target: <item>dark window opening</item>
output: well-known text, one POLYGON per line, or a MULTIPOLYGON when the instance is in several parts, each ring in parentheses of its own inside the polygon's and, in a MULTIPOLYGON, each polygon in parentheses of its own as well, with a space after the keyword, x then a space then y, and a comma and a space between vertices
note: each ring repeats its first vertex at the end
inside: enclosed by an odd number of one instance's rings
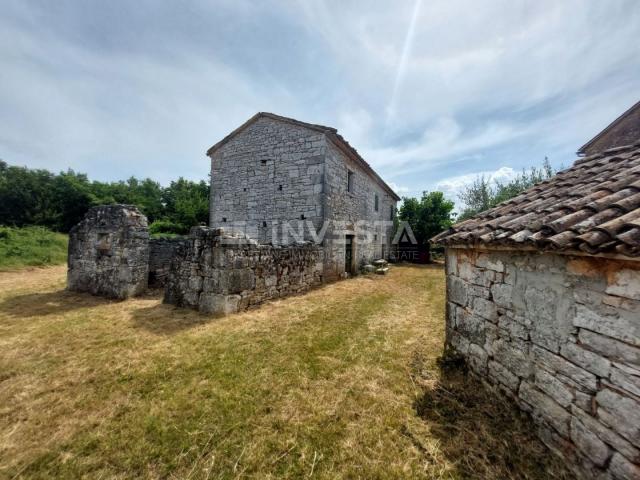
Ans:
POLYGON ((374 234, 374 242, 377 242, 378 240, 378 235, 376 234, 374 234))
POLYGON ((392 204, 390 207, 390 216, 389 220, 393 220, 394 219, 394 215, 395 211, 394 212, 394 207, 392 204))
POLYGON ((263 221, 262 224, 263 227, 267 227, 267 222, 265 221, 263 221))
POLYGON ((304 214, 301 214, 300 217, 301 220, 304 220, 306 218, 304 214))
POLYGON ((354 189, 354 172, 348 170, 347 175, 347 191, 353 193, 354 189))
POLYGON ((268 160, 261 160, 262 165, 266 165, 267 161, 268 160))
POLYGON ((376 212, 379 211, 379 198, 377 194, 375 194, 374 199, 374 208, 376 212))
POLYGON ((283 186, 281 185, 279 185, 278 190, 282 191, 283 190, 283 186))
POLYGON ((222 222, 227 222, 227 218, 225 217, 223 217, 222 220, 222 222))

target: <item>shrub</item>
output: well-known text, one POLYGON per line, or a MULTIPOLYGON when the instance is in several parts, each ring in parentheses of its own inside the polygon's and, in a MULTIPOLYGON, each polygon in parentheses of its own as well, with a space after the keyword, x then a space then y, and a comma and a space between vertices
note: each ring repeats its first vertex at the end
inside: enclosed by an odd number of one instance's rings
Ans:
POLYGON ((27 266, 41 266, 61 264, 65 263, 67 258, 68 236, 64 234, 53 232, 42 227, 26 227, 22 228, 0 227, 0 269, 9 269, 27 266))

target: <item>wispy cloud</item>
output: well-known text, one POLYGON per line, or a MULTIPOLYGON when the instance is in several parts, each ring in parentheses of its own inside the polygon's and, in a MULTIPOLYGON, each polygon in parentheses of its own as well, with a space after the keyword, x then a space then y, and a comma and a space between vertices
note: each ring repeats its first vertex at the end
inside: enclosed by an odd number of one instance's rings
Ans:
POLYGON ((265 110, 337 127, 385 179, 412 195, 435 188, 454 188, 444 180, 508 167, 516 170, 538 164, 547 155, 555 165, 571 163, 576 149, 638 98, 640 67, 636 41, 640 36, 640 13, 635 0, 513 1, 432 0, 428 2, 343 2, 338 9, 331 1, 298 2, 195 1, 184 4, 118 0, 63 3, 7 1, 0 19, 0 122, 0 157, 7 161, 58 170, 70 167, 104 180, 148 175, 166 182, 180 175, 205 179, 208 172, 205 150, 257 111, 265 110))

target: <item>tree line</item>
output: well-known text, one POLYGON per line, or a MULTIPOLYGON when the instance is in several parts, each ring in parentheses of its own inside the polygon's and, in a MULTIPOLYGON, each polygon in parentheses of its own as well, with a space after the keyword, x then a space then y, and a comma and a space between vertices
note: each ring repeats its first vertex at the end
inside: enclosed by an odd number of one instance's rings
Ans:
POLYGON ((517 195, 532 186, 553 176, 556 172, 551 166, 546 157, 541 167, 533 167, 518 174, 508 182, 493 181, 482 175, 478 176, 472 183, 464 188, 458 196, 461 207, 459 215, 454 212, 455 206, 454 202, 445 198, 443 193, 438 191, 426 192, 419 198, 403 198, 403 202, 398 212, 398 218, 409 223, 418 243, 428 247, 428 240, 434 236, 450 227, 453 223, 467 219, 517 195))
MULTIPOLYGON (((0 159, 0 225, 17 226, 40 225, 59 232, 68 232, 70 228, 81 220, 88 209, 94 205, 119 203, 135 205, 149 218, 151 233, 186 234, 192 226, 208 222, 209 200, 209 183, 204 181, 195 182, 180 178, 165 188, 148 177, 142 180, 132 177, 125 181, 109 182, 90 181, 87 175, 70 170, 56 174, 44 169, 30 169, 26 167, 11 166, 0 159)), ((546 158, 541 167, 524 170, 509 182, 492 181, 480 175, 458 195, 461 205, 459 216, 454 213, 455 204, 438 191, 426 192, 419 198, 405 197, 398 213, 398 218, 409 223, 419 244, 428 245, 429 238, 450 227, 454 222, 468 218, 516 195, 537 183, 551 177, 555 172, 546 158)))
POLYGON ((56 174, 44 169, 32 169, 25 167, 11 166, 0 159, 0 225, 20 227, 31 225, 43 226, 55 231, 66 232, 81 220, 89 208, 96 205, 118 203, 135 205, 148 217, 151 233, 185 234, 192 226, 208 222, 209 200, 209 183, 204 181, 195 182, 180 178, 165 187, 149 178, 139 179, 132 177, 125 181, 110 182, 90 181, 87 175, 70 170, 56 174))

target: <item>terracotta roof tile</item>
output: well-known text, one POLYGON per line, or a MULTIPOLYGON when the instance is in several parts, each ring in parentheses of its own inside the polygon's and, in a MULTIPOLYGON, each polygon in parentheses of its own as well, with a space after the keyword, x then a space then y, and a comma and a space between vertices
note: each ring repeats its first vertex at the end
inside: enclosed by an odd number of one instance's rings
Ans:
POLYGON ((511 199, 454 226, 432 239, 432 242, 447 245, 477 245, 518 247, 531 246, 544 250, 582 251, 594 254, 610 253, 634 257, 640 256, 640 143, 631 146, 619 147, 577 160, 572 167, 534 186, 511 199))

